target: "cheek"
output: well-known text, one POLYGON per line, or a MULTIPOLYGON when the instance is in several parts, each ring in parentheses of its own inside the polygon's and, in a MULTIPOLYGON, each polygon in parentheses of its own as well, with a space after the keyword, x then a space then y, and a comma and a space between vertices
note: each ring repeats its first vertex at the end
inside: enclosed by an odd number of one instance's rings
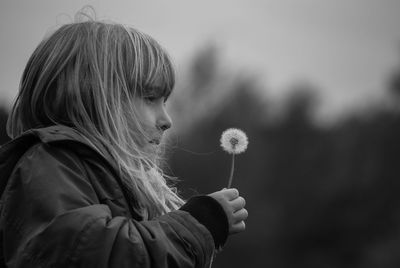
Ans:
POLYGON ((130 128, 134 135, 135 135, 135 139, 141 146, 145 146, 149 145, 149 141, 154 135, 156 129, 154 112, 153 114, 151 107, 142 106, 140 109, 136 109, 135 117, 132 120, 130 128))
MULTIPOLYGON (((134 103, 134 115, 132 116, 132 120, 137 122, 135 125, 138 123, 140 123, 140 125, 147 125, 147 123, 149 120, 149 113, 148 108, 143 101, 139 100, 135 100, 134 103)), ((136 128, 138 127, 137 125, 136 127, 136 128)))
POLYGON ((135 111, 135 115, 132 119, 132 129, 136 132, 138 136, 152 136, 156 131, 157 108, 154 104, 150 104, 140 99, 136 99, 134 102, 135 111))
POLYGON ((155 124, 155 117, 153 112, 150 107, 143 107, 145 108, 141 109, 139 116, 138 114, 139 120, 139 121, 144 128, 152 128, 155 124))

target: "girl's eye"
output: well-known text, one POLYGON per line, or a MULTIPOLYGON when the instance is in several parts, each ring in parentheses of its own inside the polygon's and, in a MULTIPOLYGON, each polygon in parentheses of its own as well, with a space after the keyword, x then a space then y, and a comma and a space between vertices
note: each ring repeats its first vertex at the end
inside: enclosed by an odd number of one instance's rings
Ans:
POLYGON ((149 96, 144 98, 145 101, 150 103, 154 103, 158 98, 157 98, 153 96, 149 96))
POLYGON ((167 98, 160 97, 148 96, 143 98, 145 99, 144 100, 148 103, 154 103, 158 101, 162 101, 163 104, 165 104, 167 100, 167 98))

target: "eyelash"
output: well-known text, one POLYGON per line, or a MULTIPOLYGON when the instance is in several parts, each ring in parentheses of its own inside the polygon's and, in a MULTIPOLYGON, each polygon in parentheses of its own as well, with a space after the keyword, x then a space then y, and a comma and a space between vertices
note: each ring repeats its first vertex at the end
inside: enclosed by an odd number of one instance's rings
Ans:
MULTIPOLYGON (((144 99, 146 102, 153 103, 159 99, 163 98, 161 97, 147 96, 149 97, 145 97, 144 99)), ((167 100, 168 99, 164 98, 163 103, 165 104, 167 100)))
POLYGON ((148 102, 153 102, 157 100, 157 98, 152 96, 148 96, 150 97, 145 97, 144 100, 148 102))

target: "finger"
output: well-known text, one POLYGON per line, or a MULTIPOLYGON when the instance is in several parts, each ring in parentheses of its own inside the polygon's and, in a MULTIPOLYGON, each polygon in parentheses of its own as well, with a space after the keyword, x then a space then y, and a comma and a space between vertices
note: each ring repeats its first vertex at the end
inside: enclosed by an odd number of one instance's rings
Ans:
POLYGON ((239 196, 239 197, 231 201, 230 202, 231 205, 233 209, 233 212, 235 212, 241 209, 246 205, 246 201, 245 200, 243 197, 239 196))
POLYGON ((240 233, 238 232, 243 232, 245 230, 246 226, 244 221, 242 221, 237 223, 233 225, 232 226, 230 232, 231 234, 240 233))
POLYGON ((248 217, 248 211, 244 208, 234 213, 234 219, 235 223, 239 223, 238 222, 246 220, 248 217))
POLYGON ((234 188, 230 188, 230 189, 223 190, 225 194, 225 195, 228 199, 230 201, 236 199, 238 196, 239 198, 239 192, 238 190, 234 188))

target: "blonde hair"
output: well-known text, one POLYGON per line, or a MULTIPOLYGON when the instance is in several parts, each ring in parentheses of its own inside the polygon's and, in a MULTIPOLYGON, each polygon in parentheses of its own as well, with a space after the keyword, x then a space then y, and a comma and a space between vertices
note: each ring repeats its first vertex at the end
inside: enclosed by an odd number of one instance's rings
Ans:
POLYGON ((33 53, 29 60, 22 76, 19 93, 11 112, 7 124, 8 135, 16 137, 28 129, 60 124, 72 127, 80 132, 86 139, 91 141, 101 153, 110 155, 117 164, 121 177, 143 211, 145 218, 152 218, 178 208, 184 203, 178 195, 176 189, 166 184, 170 177, 166 176, 159 167, 160 156, 150 154, 141 149, 137 139, 138 135, 145 135, 132 99, 150 94, 146 91, 156 82, 161 85, 156 93, 161 97, 168 97, 172 90, 175 82, 173 66, 166 52, 153 38, 133 28, 114 23, 90 20, 64 25, 42 41, 33 53), (135 127, 129 127, 133 122, 135 127))

